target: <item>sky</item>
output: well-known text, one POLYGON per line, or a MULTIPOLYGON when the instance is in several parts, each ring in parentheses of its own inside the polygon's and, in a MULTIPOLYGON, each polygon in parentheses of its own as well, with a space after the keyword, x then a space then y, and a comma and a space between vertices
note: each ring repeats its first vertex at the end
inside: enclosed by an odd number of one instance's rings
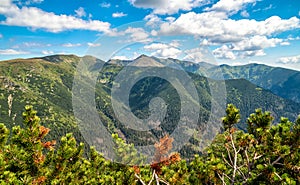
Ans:
POLYGON ((133 59, 142 54, 164 58, 175 58, 197 62, 205 61, 218 64, 241 65, 252 63, 258 63, 289 68, 300 71, 300 0, 294 0, 151 0, 116 0, 112 1, 92 0, 0 0, 0 60, 37 57, 56 54, 74 54, 80 56, 90 54, 104 60, 111 58, 124 59, 133 59))

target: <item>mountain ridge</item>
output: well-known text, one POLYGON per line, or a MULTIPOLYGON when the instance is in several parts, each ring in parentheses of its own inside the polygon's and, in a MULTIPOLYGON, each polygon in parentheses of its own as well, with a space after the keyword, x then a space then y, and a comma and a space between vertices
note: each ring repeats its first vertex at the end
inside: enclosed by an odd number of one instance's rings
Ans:
MULTIPOLYGON (((7 123, 11 127, 16 123, 21 123, 20 116, 26 104, 32 104, 39 111, 39 115, 45 124, 54 131, 48 136, 54 138, 64 135, 67 132, 74 132, 75 137, 80 141, 84 141, 81 134, 73 114, 72 105, 72 91, 73 79, 76 68, 76 64, 83 58, 72 55, 70 56, 57 56, 47 57, 48 60, 32 58, 5 62, 0 62, 0 122, 7 123), (55 61, 47 61, 51 59, 55 61)), ((149 103, 152 98, 157 96, 162 98, 168 103, 169 107, 167 115, 160 129, 141 133, 127 128, 117 120, 111 104, 111 88, 115 78, 118 74, 125 66, 103 62, 104 65, 96 63, 92 66, 92 70, 98 70, 101 68, 96 86, 95 99, 98 112, 103 123, 109 130, 116 132, 126 140, 137 145, 155 143, 155 138, 160 135, 166 132, 171 132, 176 126, 176 120, 178 121, 179 100, 175 90, 169 83, 158 78, 146 78, 135 85, 132 90, 130 96, 131 108, 134 113, 141 118, 146 118, 149 114, 149 103), (178 116, 172 116, 173 113, 178 116)), ((240 108, 242 116, 242 120, 239 127, 245 130, 245 117, 261 106, 264 110, 270 110, 277 121, 280 119, 279 115, 295 120, 300 111, 300 104, 286 100, 272 93, 271 91, 262 89, 246 80, 236 79, 225 80, 226 87, 227 103, 233 103, 240 108)), ((193 81, 197 90, 201 107, 199 124, 207 123, 211 110, 211 95, 207 78, 196 73, 191 73, 187 72, 193 81)), ((186 151, 192 151, 193 145, 199 145, 198 141, 194 141, 187 146, 186 151)), ((214 80, 210 80, 209 83, 218 83, 214 80)))

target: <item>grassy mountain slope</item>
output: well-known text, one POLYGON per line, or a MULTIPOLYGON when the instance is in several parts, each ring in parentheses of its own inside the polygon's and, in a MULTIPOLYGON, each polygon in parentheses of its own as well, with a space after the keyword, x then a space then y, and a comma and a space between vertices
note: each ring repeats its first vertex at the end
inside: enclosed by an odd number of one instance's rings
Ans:
POLYGON ((18 59, 0 62, 0 122, 1 122, 11 125, 22 122, 22 112, 26 104, 32 104, 39 111, 39 115, 46 124, 48 126, 53 130, 51 133, 53 138, 56 134, 61 135, 67 132, 76 132, 76 126, 74 117, 72 115, 71 93, 73 74, 76 64, 80 59, 74 55, 64 56, 55 55, 50 57, 27 59, 18 59))
MULTIPOLYGON (((49 137, 56 138, 68 132, 74 132, 77 139, 83 140, 76 124, 72 109, 72 92, 73 75, 77 64, 81 58, 73 55, 56 55, 41 58, 25 59, 19 59, 0 62, 0 121, 11 126, 22 121, 14 118, 19 119, 25 105, 32 104, 39 111, 39 115, 44 123, 53 130, 49 137)), ((166 117, 157 128, 147 131, 139 132, 127 127, 118 120, 111 105, 111 88, 117 74, 124 68, 123 61, 117 62, 108 62, 99 74, 96 86, 95 99, 99 114, 105 126, 112 132, 118 132, 120 136, 137 145, 142 145, 153 144, 157 138, 165 133, 172 133, 178 122, 180 110, 180 98, 173 86, 164 79, 153 77, 146 78, 135 84, 131 90, 130 99, 130 108, 135 115, 140 118, 146 118, 150 115, 149 104, 150 100, 154 97, 160 97, 165 100, 167 107, 166 117)), ((271 110, 274 116, 281 115, 286 116, 294 120, 300 111, 300 104, 286 100, 275 95, 268 91, 262 89, 245 80, 228 80, 226 83, 228 103, 233 103, 241 109, 242 119, 250 113, 254 112, 255 108, 261 107, 265 110, 271 110)), ((199 95, 200 107, 200 118, 198 124, 200 125, 207 122, 211 111, 211 97, 208 82, 206 78, 194 73, 189 73, 194 82, 199 95)), ((196 137, 190 140, 190 144, 182 152, 190 151, 190 153, 198 150, 194 148, 200 144, 196 137)), ((151 61, 154 66, 160 66, 155 62, 163 62, 161 59, 155 61, 151 61)), ((146 56, 142 56, 146 60, 150 59, 146 56)))
MULTIPOLYGON (((294 100, 292 101, 300 102, 300 72, 288 69, 277 67, 271 67, 266 65, 260 64, 249 64, 242 66, 237 66, 221 65, 220 67, 223 73, 225 79, 239 79, 243 78, 265 89, 271 90, 275 94, 287 99, 294 100)), ((216 67, 208 70, 213 74, 216 67)))

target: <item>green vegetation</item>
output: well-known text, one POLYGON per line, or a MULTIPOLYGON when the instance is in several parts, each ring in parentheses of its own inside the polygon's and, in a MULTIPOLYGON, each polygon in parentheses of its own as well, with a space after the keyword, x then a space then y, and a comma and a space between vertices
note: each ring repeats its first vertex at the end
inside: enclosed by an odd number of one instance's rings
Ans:
POLYGON ((83 143, 77 143, 70 132, 60 139, 60 146, 56 146, 56 141, 48 141, 44 139, 50 130, 40 124, 40 119, 32 106, 26 106, 23 118, 24 127, 14 126, 10 132, 4 124, 0 124, 0 184, 7 184, 296 184, 300 184, 300 116, 294 124, 286 118, 282 118, 278 124, 272 125, 273 118, 269 112, 263 112, 258 108, 247 120, 248 133, 240 130, 235 127, 240 118, 239 111, 235 106, 229 104, 226 111, 227 115, 222 118, 225 131, 217 135, 215 139, 202 155, 195 155, 191 161, 182 160, 179 153, 169 153, 173 139, 166 135, 155 145, 156 150, 153 162, 149 165, 143 165, 143 157, 137 154, 133 145, 125 142, 114 133, 112 137, 117 146, 115 150, 116 154, 124 159, 124 164, 113 163, 91 148, 88 156, 84 158, 84 148, 83 143), (140 161, 141 166, 132 166, 126 165, 131 159, 140 161))
MULTIPOLYGON (((39 111, 38 116, 43 120, 44 126, 50 128, 51 132, 46 137, 47 140, 56 140, 60 145, 60 138, 71 132, 78 142, 83 142, 85 149, 85 155, 88 155, 89 147, 82 136, 79 130, 74 117, 72 107, 72 93, 73 75, 77 64, 82 58, 72 55, 56 55, 41 58, 23 59, 18 59, 0 62, 0 122, 6 123, 8 129, 18 125, 23 126, 21 117, 24 105, 31 104, 39 111)), ((153 144, 161 137, 166 134, 171 134, 178 123, 180 110, 180 102, 179 95, 171 84, 165 80, 156 77, 146 78, 135 84, 131 91, 130 97, 130 107, 135 116, 143 119, 148 117, 150 113, 149 107, 149 103, 152 98, 157 97, 163 98, 167 105, 167 111, 165 119, 160 123, 160 127, 149 131, 139 132, 128 128, 118 121, 111 104, 111 88, 115 78, 125 65, 133 61, 110 61, 104 65, 104 67, 99 74, 98 81, 96 85, 95 100, 99 115, 105 127, 107 127, 111 134, 116 133, 127 142, 139 146, 153 144)), ((241 122, 236 125, 237 128, 246 131, 247 127, 246 121, 248 115, 255 111, 255 108, 261 107, 263 111, 270 111, 276 122, 280 122, 280 116, 288 117, 290 121, 295 121, 300 111, 300 104, 287 100, 275 95, 271 92, 260 88, 246 80, 237 79, 233 80, 226 80, 227 99, 227 103, 232 103, 240 108, 240 116, 241 122)), ((154 58, 155 62, 162 64, 171 60, 181 66, 186 70, 192 72, 188 74, 194 82, 196 88, 199 96, 200 112, 198 126, 200 131, 202 125, 207 123, 210 116, 211 108, 211 95, 207 78, 197 74, 203 68, 209 68, 214 67, 206 63, 198 64, 178 60, 154 58)), ((194 136, 186 146, 180 152, 182 158, 191 158, 196 153, 201 154, 201 150, 197 149, 200 142, 198 137, 194 136)), ((146 56, 142 56, 147 60, 151 60, 146 56)), ((214 120, 221 120, 217 116, 214 120)), ((97 65, 93 69, 98 70, 97 65)))
MULTIPOLYGON (((224 79, 245 79, 263 88, 271 91, 275 94, 283 98, 291 100, 296 102, 300 102, 300 72, 298 71, 277 67, 272 67, 261 64, 250 64, 242 66, 236 66, 222 65, 220 66, 224 79)), ((207 70, 212 74, 211 78, 218 75, 213 73, 220 68, 213 67, 207 70)))

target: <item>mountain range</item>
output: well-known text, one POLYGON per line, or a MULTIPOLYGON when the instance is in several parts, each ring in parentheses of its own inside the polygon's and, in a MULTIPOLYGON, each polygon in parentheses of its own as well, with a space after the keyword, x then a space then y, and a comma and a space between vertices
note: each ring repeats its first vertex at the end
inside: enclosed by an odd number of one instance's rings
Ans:
MULTIPOLYGON (((203 62, 196 63, 174 59, 162 59, 143 55, 133 60, 117 60, 113 59, 106 62, 93 58, 98 61, 98 65, 93 66, 94 70, 99 70, 95 93, 96 108, 105 127, 111 132, 116 132, 128 142, 141 146, 155 143, 158 137, 167 133, 172 133, 176 127, 179 119, 181 105, 180 96, 174 87, 166 80, 156 77, 147 77, 137 82, 130 91, 129 100, 130 109, 137 118, 144 119, 149 117, 151 111, 149 107, 152 98, 159 97, 166 102, 166 117, 159 123, 155 123, 159 126, 147 131, 137 131, 127 127, 119 121, 112 106, 111 93, 114 81, 119 73, 126 67, 138 62, 138 65, 132 67, 142 67, 149 66, 157 68, 167 66, 175 70, 185 70, 195 85, 198 96, 200 108, 197 132, 207 124, 212 124, 209 117, 214 117, 213 120, 220 121, 220 117, 216 117, 211 113, 213 98, 209 83, 219 83, 222 79, 219 74, 221 70, 226 88, 226 103, 233 103, 240 109, 242 117, 239 127, 245 130, 246 115, 254 112, 257 107, 271 112, 277 122, 280 118, 279 115, 287 117, 294 121, 300 112, 300 88, 299 84, 300 72, 258 64, 251 64, 243 66, 232 66, 224 65, 218 66, 203 62), (99 64, 103 67, 100 72, 99 64), (208 73, 210 78, 206 78, 208 73)), ((57 138, 69 132, 73 132, 77 140, 84 141, 73 113, 72 100, 72 90, 74 73, 78 64, 83 58, 73 55, 53 55, 44 57, 25 59, 17 59, 0 62, 0 121, 11 127, 18 124, 22 124, 22 112, 25 104, 32 104, 38 111, 43 123, 51 129, 49 138, 57 138)), ((195 135, 180 153, 187 156, 200 150, 196 148, 202 141, 195 135)))

